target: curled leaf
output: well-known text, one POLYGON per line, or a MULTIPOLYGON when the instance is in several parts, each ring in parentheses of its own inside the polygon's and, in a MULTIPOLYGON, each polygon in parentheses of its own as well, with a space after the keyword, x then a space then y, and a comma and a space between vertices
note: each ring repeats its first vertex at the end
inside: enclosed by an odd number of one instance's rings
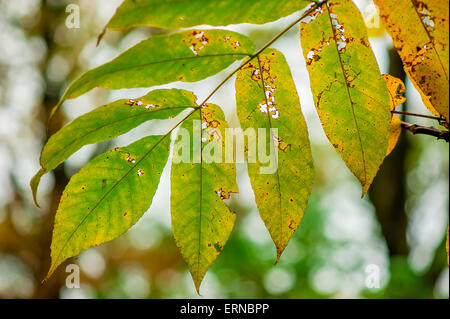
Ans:
POLYGON ((388 89, 389 94, 391 103, 390 104, 390 109, 394 111, 396 107, 406 102, 406 98, 404 95, 406 91, 405 85, 404 85, 403 81, 389 74, 384 74, 382 75, 386 83, 386 85, 388 89))

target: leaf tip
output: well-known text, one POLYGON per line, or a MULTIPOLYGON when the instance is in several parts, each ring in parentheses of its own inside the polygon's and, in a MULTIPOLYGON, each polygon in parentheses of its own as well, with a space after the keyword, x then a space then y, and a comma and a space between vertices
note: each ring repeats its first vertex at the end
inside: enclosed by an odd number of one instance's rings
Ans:
POLYGON ((277 265, 279 261, 284 249, 282 249, 278 247, 277 248, 277 255, 276 260, 274 264, 275 265, 277 265))
POLYGON ((198 278, 194 280, 194 283, 196 291, 198 295, 199 296, 203 296, 200 293, 200 288, 203 278, 199 279, 198 278))
POLYGON ((45 284, 53 273, 55 268, 53 265, 51 265, 49 270, 47 274, 41 282, 42 285, 45 284))
POLYGON ((98 36, 97 38, 96 47, 98 47, 101 41, 107 30, 107 26, 106 25, 98 36))
POLYGON ((49 117, 47 121, 47 129, 49 126, 50 122, 55 114, 56 112, 59 108, 64 100, 64 96, 63 98, 61 98, 58 102, 52 109, 50 113, 49 117))
POLYGON ((361 197, 362 200, 366 195, 370 187, 370 184, 365 184, 364 186, 363 184, 363 189, 361 197))
POLYGON ((31 187, 34 204, 39 208, 41 208, 40 207, 37 200, 37 192, 38 188, 41 178, 45 173, 44 169, 41 168, 33 177, 30 182, 30 187, 31 187))

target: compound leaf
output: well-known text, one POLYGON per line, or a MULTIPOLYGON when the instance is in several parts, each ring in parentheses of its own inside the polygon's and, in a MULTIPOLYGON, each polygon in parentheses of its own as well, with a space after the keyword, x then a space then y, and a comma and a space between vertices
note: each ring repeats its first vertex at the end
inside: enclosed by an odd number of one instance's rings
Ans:
POLYGON ((278 260, 301 221, 311 192, 314 176, 314 170, 308 135, 307 127, 300 109, 299 99, 289 68, 282 53, 273 49, 268 49, 256 59, 251 62, 238 72, 236 81, 237 111, 242 129, 249 133, 248 129, 257 128, 264 130, 256 132, 259 140, 249 135, 249 142, 246 148, 249 176, 255 195, 256 202, 261 216, 276 246, 278 260), (268 163, 263 163, 260 155, 270 153, 268 163), (250 152, 255 150, 258 143, 258 160, 250 152), (263 132, 267 135, 260 136, 263 132))
POLYGON ((415 0, 374 0, 380 11, 380 17, 393 40, 395 46, 403 62, 405 71, 417 89, 421 94, 423 102, 432 113, 443 116, 449 122, 449 31, 449 1, 415 0))
POLYGON ((364 23, 360 13, 352 1, 341 1, 329 1, 314 12, 300 24, 301 42, 310 78, 315 104, 326 135, 350 169, 363 185, 363 194, 366 193, 385 157, 389 139, 391 116, 389 110, 390 101, 386 85, 381 75, 375 58, 368 41, 364 23))
POLYGON ((227 126, 222 111, 217 105, 207 104, 182 124, 173 153, 173 162, 171 172, 171 212, 173 233, 178 247, 187 264, 198 292, 203 278, 206 272, 221 252, 226 243, 235 223, 236 214, 225 205, 224 200, 229 199, 231 194, 238 191, 236 184, 235 165, 223 162, 224 148, 224 133, 227 126))
POLYGON ((51 247, 51 266, 46 278, 52 274, 58 265, 68 258, 76 255, 88 248, 111 240, 119 236, 135 224, 149 207, 158 185, 161 174, 168 159, 170 139, 166 136, 152 136, 144 138, 124 148, 116 148, 95 158, 72 177, 64 191, 56 214, 51 247))
POLYGON ((32 180, 31 185, 35 201, 36 203, 36 194, 40 179, 44 174, 49 172, 54 169, 82 147, 88 144, 93 144, 112 139, 127 132, 145 122, 154 119, 166 119, 175 116, 185 109, 196 106, 195 102, 196 98, 191 92, 175 89, 169 90, 155 90, 150 92, 146 95, 136 99, 128 100, 119 100, 100 107, 76 119, 72 122, 50 137, 42 151, 40 160, 41 168, 32 180))

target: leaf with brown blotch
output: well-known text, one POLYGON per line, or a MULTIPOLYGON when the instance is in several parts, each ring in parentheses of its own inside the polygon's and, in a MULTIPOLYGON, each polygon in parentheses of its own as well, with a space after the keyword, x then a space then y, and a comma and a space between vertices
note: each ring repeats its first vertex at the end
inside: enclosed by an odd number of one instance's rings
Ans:
POLYGON ((235 86, 236 90, 237 112, 242 130, 249 133, 248 144, 246 144, 246 155, 249 176, 259 212, 276 246, 278 260, 294 233, 301 223, 311 192, 314 176, 314 169, 307 127, 301 111, 298 94, 287 63, 282 53, 274 49, 268 49, 256 59, 248 64, 241 70, 237 74, 235 86), (258 143, 258 153, 262 148, 264 153, 269 153, 270 160, 264 163, 260 160, 256 161, 250 153, 255 152, 258 143), (258 128, 258 141, 250 135, 254 127, 258 128))
POLYGON ((404 95, 406 91, 405 85, 404 85, 403 81, 389 74, 384 74, 382 75, 386 83, 388 90, 390 98, 391 103, 390 104, 390 109, 394 111, 396 107, 406 102, 406 98, 404 95))
POLYGON ((389 139, 391 116, 389 109, 390 102, 387 87, 380 73, 378 65, 367 38, 364 22, 359 11, 352 1, 330 1, 318 8, 306 19, 300 23, 301 42, 311 83, 311 87, 316 107, 326 135, 347 166, 363 185, 363 195, 367 192, 385 157, 389 139))
POLYGON ((395 46, 403 62, 405 71, 420 94, 424 103, 431 112, 436 115, 442 115, 448 123, 449 119, 449 7, 449 1, 415 0, 374 0, 380 11, 380 17, 393 40, 395 46))

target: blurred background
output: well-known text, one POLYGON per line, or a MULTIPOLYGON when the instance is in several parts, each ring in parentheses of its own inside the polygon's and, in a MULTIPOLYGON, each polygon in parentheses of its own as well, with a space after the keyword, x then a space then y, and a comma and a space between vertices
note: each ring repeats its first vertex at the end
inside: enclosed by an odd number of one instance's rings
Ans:
MULTIPOLYGON (((84 71, 109 61, 124 50, 162 30, 139 28, 123 32, 108 31, 100 46, 96 47, 96 38, 122 0, 0 0, 0 198, 0 298, 449 298, 449 279, 445 243, 449 204, 449 144, 429 136, 415 136, 403 131, 398 147, 385 161, 368 195, 361 200, 361 187, 325 137, 315 110, 300 44, 298 27, 293 28, 273 46, 285 54, 292 71, 310 134, 316 171, 316 180, 304 219, 278 264, 274 265, 276 251, 268 233, 259 217, 245 166, 238 167, 239 195, 234 197, 231 204, 238 212, 237 224, 223 252, 206 276, 201 289, 202 297, 196 294, 192 280, 172 238, 170 222, 170 164, 166 168, 150 209, 135 226, 118 239, 88 250, 64 263, 45 284, 41 284, 50 264, 50 246, 54 215, 62 192, 70 177, 92 158, 117 145, 125 145, 147 134, 158 134, 167 131, 167 121, 152 121, 113 141, 84 147, 56 170, 43 178, 38 195, 41 209, 34 206, 28 182, 39 168, 39 152, 50 135, 78 116, 113 100, 138 97, 146 93, 146 89, 109 91, 97 89, 79 98, 66 102, 46 130, 48 115, 69 82, 84 71), (79 289, 66 288, 66 264, 80 265, 81 285, 79 289), (80 10, 80 28, 67 28, 66 21, 70 14, 66 9, 68 4, 77 4, 80 10), (379 274, 379 288, 367 284, 372 274, 379 274)), ((411 83, 405 76, 398 56, 392 48, 392 41, 379 24, 376 8, 370 0, 355 1, 366 20, 372 45, 382 71, 405 80, 407 101, 401 108, 410 112, 429 114, 411 83)), ((301 15, 297 13, 265 26, 243 25, 227 27, 251 37, 259 47, 301 15)), ((235 113, 234 81, 230 81, 210 101, 222 106, 231 125, 238 125, 235 113)), ((195 84, 178 83, 162 86, 190 89, 202 100, 238 63, 215 76, 195 84)), ((436 121, 414 117, 403 117, 409 123, 438 126, 436 121)))

